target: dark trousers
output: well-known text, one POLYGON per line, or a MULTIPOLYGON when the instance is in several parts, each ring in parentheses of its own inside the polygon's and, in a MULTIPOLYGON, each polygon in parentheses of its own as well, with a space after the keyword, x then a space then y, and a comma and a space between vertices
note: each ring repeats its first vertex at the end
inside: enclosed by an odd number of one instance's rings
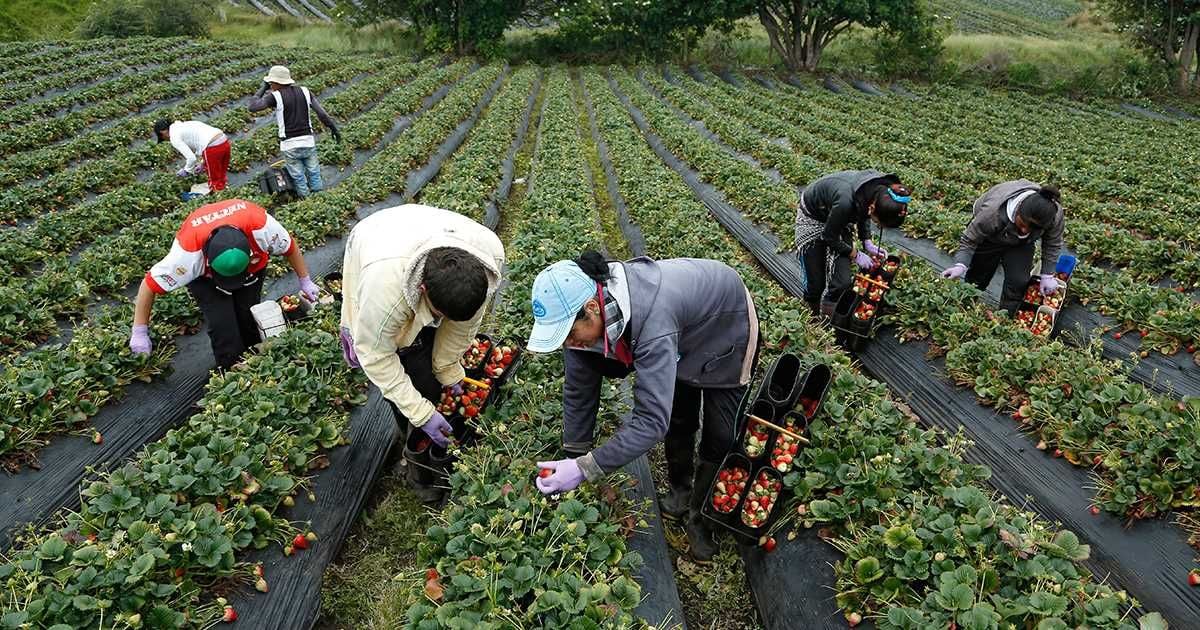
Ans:
POLYGON ((802 251, 801 258, 805 270, 806 278, 805 300, 815 309, 823 300, 834 304, 841 296, 844 291, 850 288, 852 279, 849 256, 837 255, 834 260, 832 277, 827 278, 828 254, 827 245, 820 241, 815 241, 802 251))
POLYGON ((243 353, 261 340, 257 325, 251 312, 251 307, 261 302, 263 273, 259 272, 252 284, 229 293, 217 288, 212 279, 205 277, 197 278, 187 285, 208 324, 208 332, 217 366, 222 369, 228 369, 238 362, 243 353))
POLYGON ((1004 280, 1000 300, 1000 306, 1011 314, 1015 312, 1022 300, 1030 279, 1035 250, 1033 240, 1014 246, 1003 246, 985 243, 976 250, 964 279, 985 291, 998 268, 1002 266, 1004 270, 1004 280))
MULTIPOLYGON (((435 404, 440 399, 442 386, 434 375, 432 365, 432 353, 436 327, 425 327, 417 336, 412 345, 396 351, 411 382, 421 395, 435 404)), ((391 408, 399 428, 401 441, 406 440, 412 426, 408 418, 389 400, 388 403, 391 408)))
POLYGON ((699 449, 699 460, 718 464, 734 445, 738 423, 737 410, 748 386, 717 389, 703 389, 677 382, 675 388, 674 398, 669 427, 664 442, 664 452, 669 460, 690 460, 696 444, 696 434, 700 432, 699 449))

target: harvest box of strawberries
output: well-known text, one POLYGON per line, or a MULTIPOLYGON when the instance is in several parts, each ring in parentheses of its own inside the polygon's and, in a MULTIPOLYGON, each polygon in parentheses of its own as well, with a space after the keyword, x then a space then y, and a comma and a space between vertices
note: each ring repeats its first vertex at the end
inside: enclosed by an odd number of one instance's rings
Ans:
POLYGON ((702 510, 703 515, 729 529, 746 543, 757 543, 777 517, 776 507, 784 503, 782 477, 791 471, 801 449, 807 442, 807 427, 817 413, 830 383, 831 372, 828 366, 820 364, 808 370, 801 379, 797 378, 799 385, 788 389, 793 392, 787 399, 789 409, 782 412, 761 397, 749 405, 741 434, 733 450, 724 458, 716 478, 709 489, 702 510))
POLYGON ((891 283, 899 269, 901 260, 898 256, 892 255, 882 259, 876 257, 873 267, 865 272, 855 274, 850 291, 843 294, 836 307, 832 321, 834 327, 844 332, 860 337, 871 337, 874 331, 874 325, 887 293, 891 288, 891 283))
POLYGON ((1040 287, 1040 278, 1037 276, 1031 277, 1021 303, 1015 316, 1016 321, 1023 327, 1030 330, 1034 335, 1047 338, 1053 333, 1058 315, 1066 301, 1067 284, 1072 273, 1061 266, 1054 276, 1058 284, 1058 290, 1052 295, 1042 295, 1040 287))
POLYGON ((461 361, 468 378, 463 384, 461 394, 456 394, 449 388, 444 388, 436 406, 437 410, 447 418, 461 442, 470 442, 474 434, 470 420, 483 413, 487 407, 498 402, 500 389, 517 367, 521 354, 520 348, 514 345, 500 342, 485 334, 479 334, 464 354, 461 361))

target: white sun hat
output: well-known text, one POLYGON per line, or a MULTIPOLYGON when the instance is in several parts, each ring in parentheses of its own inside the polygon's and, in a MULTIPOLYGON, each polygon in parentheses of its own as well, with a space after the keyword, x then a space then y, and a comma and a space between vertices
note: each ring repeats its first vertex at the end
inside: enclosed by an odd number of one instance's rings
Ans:
POLYGON ((264 77, 264 81, 270 83, 275 83, 283 85, 290 85, 294 83, 288 68, 281 65, 277 65, 270 68, 268 74, 264 77))

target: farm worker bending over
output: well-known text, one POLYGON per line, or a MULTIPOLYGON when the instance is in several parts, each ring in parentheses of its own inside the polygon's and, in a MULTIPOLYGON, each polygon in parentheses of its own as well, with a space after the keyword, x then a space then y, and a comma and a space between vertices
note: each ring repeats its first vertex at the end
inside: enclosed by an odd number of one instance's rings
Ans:
POLYGON ((169 141, 172 145, 186 160, 185 165, 176 174, 181 177, 198 174, 206 168, 211 192, 225 190, 227 183, 227 174, 230 158, 230 144, 225 134, 219 129, 200 121, 169 121, 161 118, 154 124, 154 131, 158 142, 169 141))
POLYGON ((274 108, 280 147, 286 162, 285 168, 293 181, 297 195, 302 198, 323 189, 323 184, 313 128, 310 117, 310 110, 315 113, 337 142, 341 141, 340 132, 334 122, 307 88, 296 85, 287 67, 277 65, 271 68, 258 92, 248 105, 251 113, 274 108))
MULTIPOLYGON (((493 231, 455 212, 422 205, 408 204, 378 211, 353 227, 345 249, 342 285, 341 342, 348 365, 361 367, 391 405, 404 440, 410 424, 423 430, 436 445, 447 446, 452 427, 431 401, 438 399, 443 387, 453 387, 459 394, 465 373, 460 361, 474 339, 486 310, 485 306, 499 284, 505 259, 503 246, 493 231)), ((441 491, 416 488, 425 501, 436 501, 441 491)))
POLYGON ((887 252, 869 239, 869 220, 885 228, 897 228, 904 222, 911 193, 895 175, 873 170, 836 172, 819 178, 802 192, 798 208, 795 230, 795 241, 806 275, 806 300, 813 312, 831 314, 838 299, 852 283, 851 261, 863 270, 871 269, 873 257, 887 257, 887 252), (862 244, 862 250, 854 248, 854 231, 862 244))
POLYGON ((1058 291, 1058 283, 1054 275, 1058 258, 1064 246, 1064 214, 1058 189, 1052 186, 1041 186, 1029 180, 1016 180, 999 184, 991 188, 975 201, 971 220, 961 237, 954 264, 943 272, 943 277, 949 279, 964 278, 982 290, 986 289, 999 265, 1004 267, 1004 283, 999 306, 1014 314, 1030 281, 1036 241, 1041 240, 1040 290, 1046 296, 1058 291))
POLYGON ((627 464, 663 440, 671 492, 660 502, 663 512, 677 519, 689 515, 686 528, 692 555, 699 561, 709 561, 717 550, 711 531, 699 514, 704 498, 724 456, 735 443, 736 411, 749 383, 759 343, 758 321, 752 298, 737 272, 720 262, 700 259, 653 260, 642 256, 626 262, 609 262, 599 253, 586 252, 574 261, 560 261, 543 270, 534 281, 532 299, 534 322, 527 348, 545 354, 564 347, 563 448, 569 459, 539 463, 538 489, 547 495, 572 490, 585 480, 595 481, 627 464), (608 441, 592 448, 602 379, 623 377, 636 372, 633 415, 608 441), (696 433, 701 429, 698 466, 695 462, 696 433))
POLYGON ((317 300, 318 288, 311 280, 300 247, 284 227, 261 207, 253 203, 236 198, 201 206, 185 218, 166 256, 148 271, 137 294, 130 348, 136 354, 149 354, 152 345, 147 332, 153 303, 158 295, 187 286, 205 317, 216 363, 222 369, 229 369, 246 349, 261 340, 250 308, 261 301, 263 275, 270 255, 284 255, 298 277, 301 292, 310 300, 317 300))

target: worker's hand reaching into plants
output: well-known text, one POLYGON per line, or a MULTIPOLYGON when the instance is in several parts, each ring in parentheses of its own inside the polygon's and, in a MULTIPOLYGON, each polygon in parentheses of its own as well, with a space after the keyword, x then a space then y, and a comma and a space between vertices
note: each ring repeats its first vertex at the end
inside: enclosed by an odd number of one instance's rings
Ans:
POLYGON ((455 384, 450 387, 450 392, 453 396, 458 397, 462 395, 464 391, 463 384, 460 382, 455 384))
POLYGON ((190 169, 190 174, 197 175, 204 171, 205 165, 204 167, 204 162, 198 162, 190 169))
POLYGON ((874 264, 873 258, 863 251, 858 251, 855 255, 855 261, 859 268, 865 271, 870 270, 874 264))
POLYGON ((888 256, 888 252, 884 249, 875 245, 870 239, 863 242, 864 248, 868 254, 874 257, 885 258, 888 256))
POLYGON ((944 279, 957 280, 963 278, 967 270, 967 267, 961 264, 956 264, 943 271, 942 276, 944 279))
POLYGON ((1041 276, 1040 281, 1040 290, 1043 296, 1047 296, 1055 294, 1058 291, 1059 285, 1057 280, 1053 274, 1046 274, 1041 276))
POLYGON ((574 490, 584 481, 585 476, 575 459, 564 459, 550 462, 537 462, 539 473, 535 483, 542 494, 551 495, 574 490))
POLYGON ((129 345, 132 352, 139 355, 148 355, 152 350, 153 345, 148 335, 148 325, 133 325, 129 345))
POLYGON ((189 170, 185 167, 186 168, 182 168, 176 173, 178 177, 186 177, 190 175, 189 170))
POLYGON ((348 366, 352 368, 360 368, 361 364, 357 358, 352 337, 349 331, 346 327, 341 327, 339 336, 344 358, 348 366))
POLYGON ((319 294, 319 287, 313 282, 309 276, 303 276, 299 278, 299 290, 309 302, 316 302, 319 294))
POLYGON ((437 445, 444 448, 449 444, 449 440, 452 435, 452 427, 442 414, 435 410, 429 420, 420 427, 433 441, 437 445))

